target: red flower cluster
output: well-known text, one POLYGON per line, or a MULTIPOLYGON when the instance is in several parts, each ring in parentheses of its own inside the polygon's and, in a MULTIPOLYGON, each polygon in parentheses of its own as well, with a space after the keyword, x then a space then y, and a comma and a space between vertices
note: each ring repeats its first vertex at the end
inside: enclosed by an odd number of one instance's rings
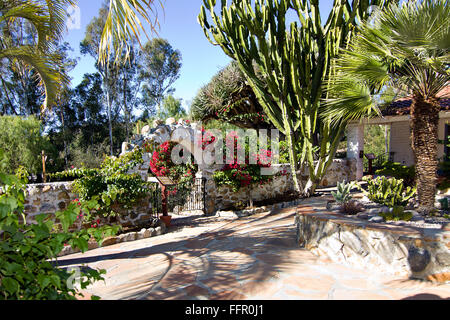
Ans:
POLYGON ((263 121, 265 121, 265 115, 260 113, 261 112, 257 112, 257 116, 258 120, 263 121))
POLYGON ((271 167, 272 152, 270 150, 266 150, 262 149, 259 154, 255 154, 254 156, 258 165, 261 167, 267 167, 265 168, 271 167))
POLYGON ((212 135, 213 134, 209 131, 207 131, 202 127, 201 129, 202 139, 200 143, 199 143, 202 148, 202 150, 205 150, 207 146, 215 142, 216 141, 216 137, 212 135))
MULTIPOLYGON (((270 178, 260 176, 260 167, 270 167, 272 154, 270 150, 261 150, 260 154, 254 154, 253 156, 256 161, 256 164, 249 164, 249 158, 247 154, 246 155, 245 164, 239 164, 237 160, 238 160, 237 152, 235 152, 232 164, 231 162, 224 165, 221 171, 230 171, 231 175, 240 185, 242 187, 250 185, 253 181, 258 182, 262 185, 270 180, 270 178)), ((237 132, 233 131, 227 134, 226 140, 227 148, 234 144, 234 149, 238 151, 242 149, 242 146, 238 144, 238 136, 237 132)), ((225 161, 228 160, 224 158, 225 161)), ((226 157, 226 154, 223 155, 226 157)))
MULTIPOLYGON (((171 178, 177 183, 178 187, 182 186, 184 184, 188 184, 193 182, 196 173, 192 171, 188 168, 186 172, 185 170, 186 168, 181 165, 176 165, 172 162, 171 157, 172 150, 177 144, 177 143, 170 141, 163 143, 155 149, 152 155, 150 162, 150 168, 154 175, 159 176, 166 176, 171 178)), ((168 192, 168 195, 173 195, 177 193, 179 189, 175 188, 174 190, 168 192)))
POLYGON ((150 161, 150 168, 153 173, 157 176, 169 176, 169 170, 167 166, 168 161, 170 161, 171 151, 175 143, 171 142, 165 142, 155 149, 152 155, 152 159, 150 161))
POLYGON ((98 227, 100 223, 100 219, 98 219, 94 222, 96 223, 91 224, 91 228, 97 228, 98 227))

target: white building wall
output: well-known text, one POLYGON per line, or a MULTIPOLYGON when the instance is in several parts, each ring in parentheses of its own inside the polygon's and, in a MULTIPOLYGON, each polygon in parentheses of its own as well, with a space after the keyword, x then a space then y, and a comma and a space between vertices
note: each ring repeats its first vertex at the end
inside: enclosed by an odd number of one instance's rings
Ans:
MULTIPOLYGON (((390 145, 390 152, 394 152, 394 162, 398 162, 405 165, 409 166, 414 165, 414 156, 411 145, 411 136, 410 125, 409 121, 403 121, 399 122, 391 122, 390 145)), ((449 123, 449 119, 439 119, 439 129, 438 134, 439 140, 445 140, 445 124, 449 123)), ((444 155, 444 144, 438 144, 438 157, 440 161, 444 155)))
POLYGON ((391 123, 390 142, 390 152, 394 154, 394 162, 398 162, 405 165, 409 166, 414 165, 414 157, 411 146, 411 140, 410 125, 409 121, 403 121, 399 122, 395 122, 391 123))
MULTIPOLYGON (((445 124, 450 124, 450 119, 440 119, 439 122, 439 130, 438 134, 439 140, 446 140, 445 131, 445 124)), ((444 155, 444 144, 438 144, 438 158, 440 162, 443 159, 444 155)))

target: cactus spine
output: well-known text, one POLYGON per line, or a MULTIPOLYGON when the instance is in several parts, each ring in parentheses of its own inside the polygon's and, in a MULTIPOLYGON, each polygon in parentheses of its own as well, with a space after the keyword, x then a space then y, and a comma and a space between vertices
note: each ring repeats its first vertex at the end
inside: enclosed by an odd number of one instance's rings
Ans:
POLYGON ((210 42, 215 45, 219 45, 226 54, 236 61, 246 77, 270 120, 286 137, 290 150, 290 162, 296 190, 307 195, 312 194, 332 162, 339 143, 343 135, 346 123, 342 123, 339 127, 334 127, 319 117, 320 100, 326 96, 322 91, 322 84, 332 70, 331 62, 341 48, 346 46, 358 22, 368 17, 368 8, 372 5, 383 6, 392 0, 336 0, 326 23, 322 25, 318 0, 232 0, 229 6, 226 0, 221 0, 220 9, 220 16, 216 14, 216 0, 204 0, 198 20, 210 42), (297 169, 309 167, 309 179, 303 187, 297 177, 297 169), (288 28, 286 24, 286 14, 291 8, 295 12, 300 23, 292 22, 288 28), (257 77, 254 68, 256 63, 264 77, 264 82, 257 77), (301 148, 300 159, 297 158, 296 148, 301 148), (212 20, 212 24, 208 23, 207 10, 212 20))

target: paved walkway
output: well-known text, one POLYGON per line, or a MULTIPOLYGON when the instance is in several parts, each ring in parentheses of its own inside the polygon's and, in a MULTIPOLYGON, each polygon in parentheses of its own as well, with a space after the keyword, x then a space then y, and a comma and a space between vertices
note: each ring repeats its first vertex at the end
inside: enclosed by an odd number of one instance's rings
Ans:
MULTIPOLYGON (((295 208, 288 208, 272 213, 263 213, 235 220, 223 220, 201 217, 186 219, 175 219, 170 232, 164 235, 138 241, 118 244, 60 258, 60 265, 73 266, 84 264, 92 268, 107 269, 106 282, 97 282, 86 291, 90 294, 94 294, 106 299, 239 299, 271 299, 450 299, 450 284, 440 285, 414 280, 400 279, 337 264, 315 256, 308 251, 298 247, 295 242, 295 228, 294 224, 295 208)), ((316 206, 324 204, 316 199, 305 200, 305 204, 316 206)))

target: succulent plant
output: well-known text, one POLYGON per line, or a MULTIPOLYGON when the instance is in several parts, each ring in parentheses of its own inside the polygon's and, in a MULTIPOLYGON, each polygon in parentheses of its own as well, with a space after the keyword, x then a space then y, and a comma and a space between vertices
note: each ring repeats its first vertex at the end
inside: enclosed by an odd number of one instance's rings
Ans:
POLYGON ((392 208, 390 208, 390 210, 386 212, 381 212, 379 215, 383 217, 386 221, 398 221, 402 220, 405 221, 409 221, 413 218, 413 213, 409 211, 405 211, 403 206, 395 206, 392 208))
POLYGON ((407 205, 408 201, 416 195, 416 188, 409 187, 405 187, 402 179, 388 178, 381 176, 374 179, 370 177, 364 177, 363 180, 367 182, 367 191, 363 190, 365 194, 371 201, 391 207, 398 206, 403 206, 407 205))
POLYGON ((334 198, 337 202, 342 204, 346 203, 350 201, 352 197, 351 194, 351 189, 356 185, 352 182, 347 184, 345 180, 342 182, 338 182, 337 184, 337 188, 336 192, 332 191, 331 193, 334 198))

